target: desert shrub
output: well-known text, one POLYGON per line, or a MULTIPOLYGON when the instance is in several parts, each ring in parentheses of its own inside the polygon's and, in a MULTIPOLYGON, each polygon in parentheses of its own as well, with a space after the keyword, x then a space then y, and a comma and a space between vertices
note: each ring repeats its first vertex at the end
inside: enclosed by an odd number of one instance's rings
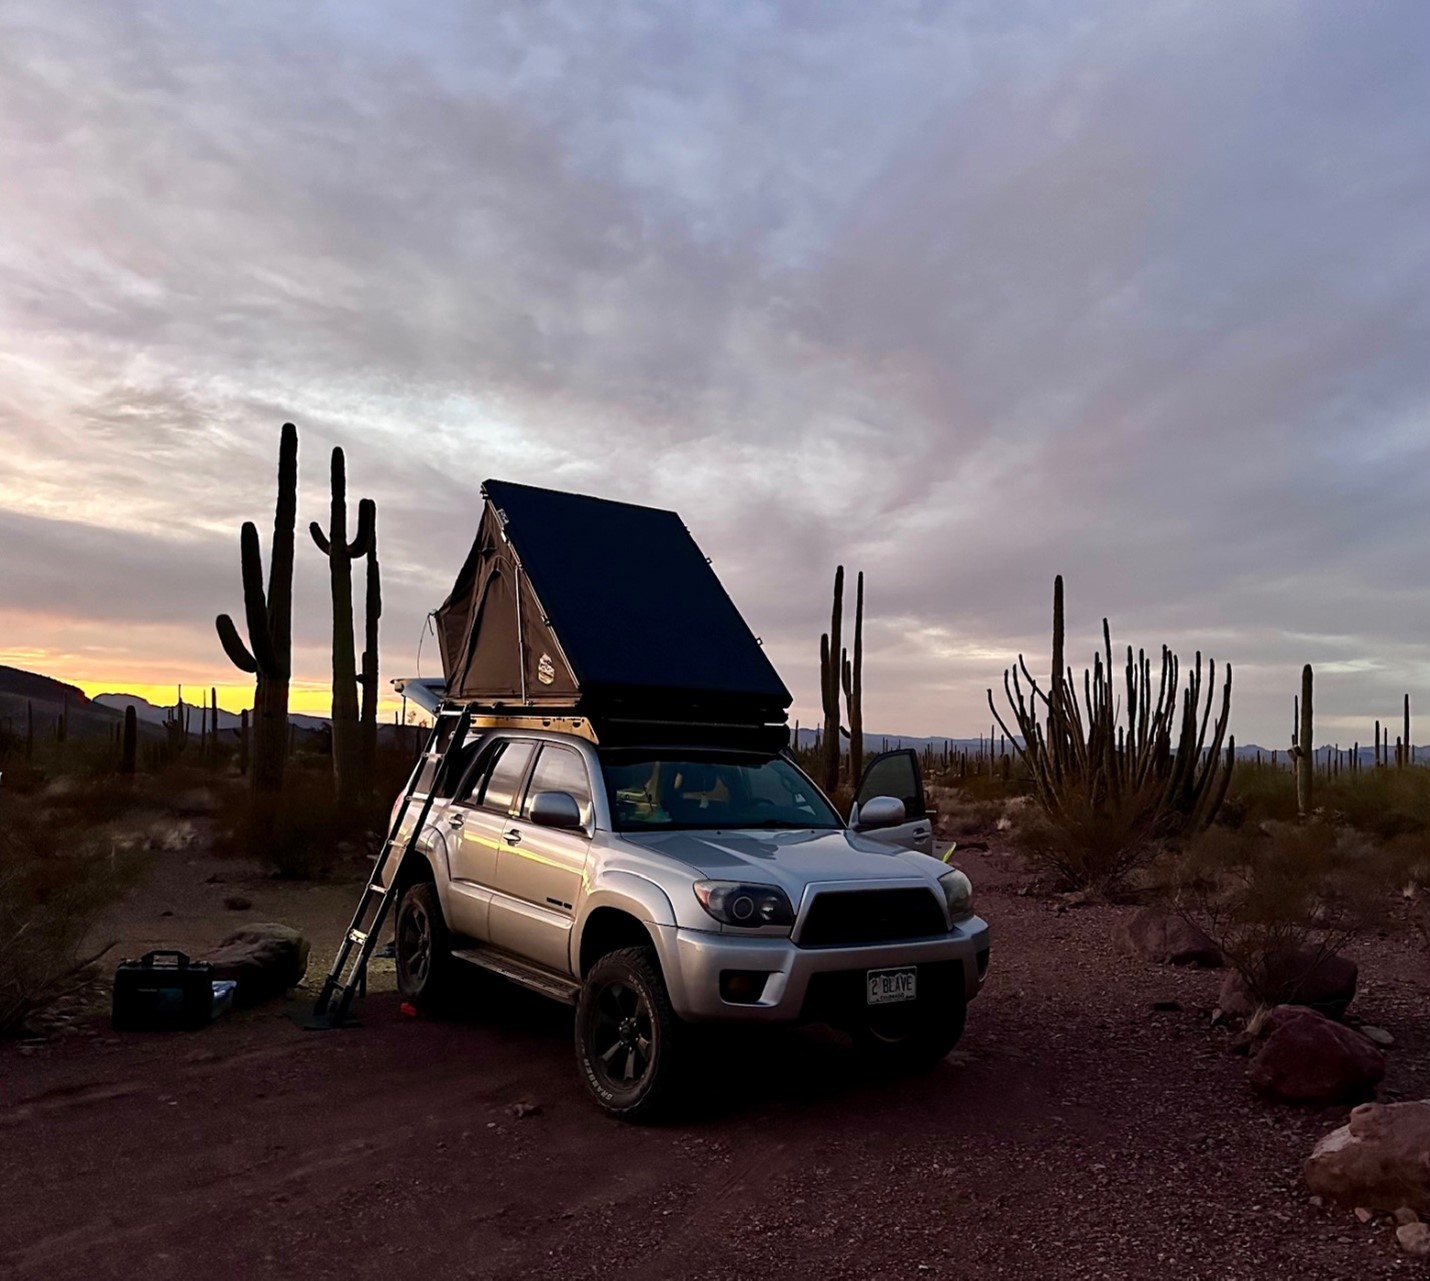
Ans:
POLYGON ((1265 987, 1272 959, 1306 949, 1320 961, 1341 951, 1357 935, 1383 918, 1391 894, 1402 885, 1408 867, 1405 854, 1343 826, 1314 822, 1298 825, 1268 824, 1265 829, 1214 827, 1180 850, 1166 852, 1157 867, 1159 887, 1170 907, 1209 935, 1259 1000, 1274 997, 1265 987))
POLYGON ((934 786, 928 788, 930 804, 938 811, 940 829, 954 838, 965 839, 995 832, 1005 809, 1004 799, 976 799, 961 788, 934 786))
POLYGON ((0 1035, 17 1033, 51 1004, 84 983, 90 967, 108 948, 85 955, 80 951, 100 912, 134 883, 142 871, 143 857, 84 837, 80 829, 56 824, 51 815, 37 815, 17 797, 0 802, 0 1035))
POLYGON ((311 879, 331 870, 338 858, 339 846, 361 828, 361 819, 351 812, 346 812, 338 805, 330 770, 300 770, 289 768, 282 793, 255 796, 245 789, 228 797, 217 815, 214 849, 221 855, 251 858, 269 867, 279 877, 290 879, 311 879))
POLYGON ((1014 848, 1036 869, 1052 874, 1057 889, 1109 894, 1122 888, 1134 873, 1151 865, 1163 851, 1157 840, 1155 824, 1157 807, 1143 792, 1134 790, 1114 796, 1096 795, 1070 789, 1055 815, 1033 803, 1020 807, 1012 831, 1014 848))

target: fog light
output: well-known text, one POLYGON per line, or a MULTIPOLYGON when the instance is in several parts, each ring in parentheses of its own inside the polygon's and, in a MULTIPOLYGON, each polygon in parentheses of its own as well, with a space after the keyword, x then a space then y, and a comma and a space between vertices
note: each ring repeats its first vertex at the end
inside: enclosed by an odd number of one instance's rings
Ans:
POLYGON ((736 1004, 753 1004, 758 1002, 762 996, 769 975, 768 971, 752 971, 726 970, 721 972, 719 984, 720 995, 725 1002, 736 1004))

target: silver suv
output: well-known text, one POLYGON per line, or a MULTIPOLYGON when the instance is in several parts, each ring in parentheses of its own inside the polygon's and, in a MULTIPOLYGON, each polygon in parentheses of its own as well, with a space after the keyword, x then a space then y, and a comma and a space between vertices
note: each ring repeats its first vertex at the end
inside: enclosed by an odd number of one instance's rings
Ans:
MULTIPOLYGON (((787 753, 690 746, 601 746, 577 733, 481 728, 414 780, 415 797, 434 796, 427 819, 393 878, 400 895, 395 927, 398 984, 405 999, 427 1008, 448 999, 468 963, 576 1005, 575 1038, 580 1072, 597 1104, 614 1116, 641 1121, 665 1111, 680 1098, 694 1024, 819 1020, 847 1030, 861 1052, 886 1065, 918 1069, 939 1063, 962 1035, 966 1004, 981 988, 989 959, 988 926, 972 911, 972 888, 965 874, 931 857, 932 835, 914 753, 887 753, 869 767, 848 824, 787 753)), ((422 807, 413 804, 402 844, 422 807)))

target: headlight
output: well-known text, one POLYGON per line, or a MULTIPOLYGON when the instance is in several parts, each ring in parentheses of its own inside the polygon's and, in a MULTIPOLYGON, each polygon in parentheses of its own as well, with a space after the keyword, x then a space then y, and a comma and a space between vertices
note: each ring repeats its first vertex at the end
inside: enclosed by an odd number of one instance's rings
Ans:
POLYGON ((973 887, 967 875, 959 870, 955 869, 941 875, 938 880, 945 897, 951 920, 956 921, 971 916, 973 908, 973 887))
POLYGON ((782 890, 774 886, 717 881, 699 881, 694 884, 694 892, 706 912, 717 921, 727 925, 754 928, 765 926, 788 926, 793 924, 794 916, 789 900, 782 890))

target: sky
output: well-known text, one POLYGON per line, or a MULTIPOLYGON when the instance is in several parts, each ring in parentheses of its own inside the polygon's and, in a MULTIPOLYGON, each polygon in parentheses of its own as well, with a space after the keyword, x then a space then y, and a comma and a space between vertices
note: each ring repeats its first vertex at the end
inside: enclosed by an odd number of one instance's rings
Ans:
MULTIPOLYGON (((1088 662, 1108 616, 1115 640, 1234 664, 1233 729, 1240 740, 1285 746, 1302 662, 1316 665, 1317 742, 1369 742, 1374 717, 1397 722, 1403 692, 1430 713, 1430 5, 1269 2, 711 3, 130 4, 0 2, 0 660, 104 690, 218 686, 225 706, 244 705, 247 682, 219 650, 212 617, 241 610, 237 528, 249 518, 270 536, 279 425, 300 428, 300 526, 326 515, 329 449, 345 447, 351 496, 376 499, 384 581, 383 672, 413 674, 425 615, 444 599, 476 528, 481 480, 492 476, 678 509, 795 695, 795 717, 818 719, 818 649, 836 563, 866 573, 865 724, 876 733, 974 735, 989 722, 985 691, 1020 651, 1047 668, 1052 576, 1067 580, 1069 661, 1088 662)), ((327 709, 328 564, 304 536, 298 548, 294 706, 327 709)))

